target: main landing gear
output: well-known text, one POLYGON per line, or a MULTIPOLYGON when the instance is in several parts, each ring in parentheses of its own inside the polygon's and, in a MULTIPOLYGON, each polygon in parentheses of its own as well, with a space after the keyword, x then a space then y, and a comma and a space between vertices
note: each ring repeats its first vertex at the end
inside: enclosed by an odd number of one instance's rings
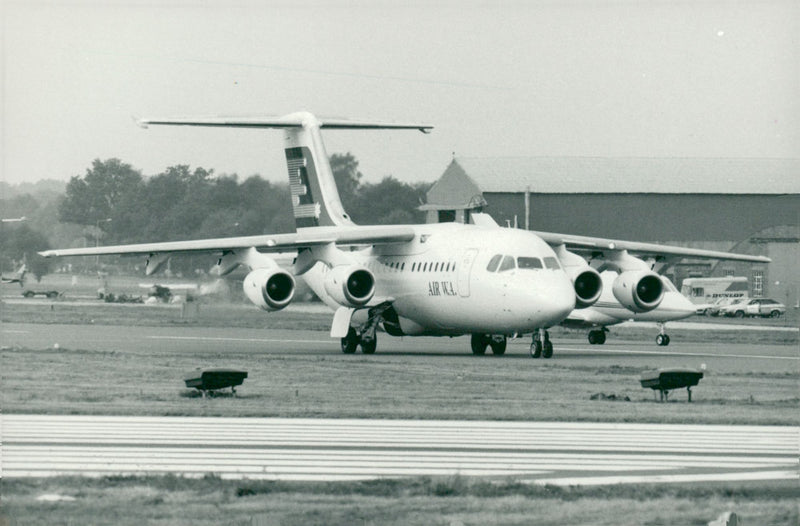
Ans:
POLYGON ((483 355, 486 353, 487 347, 491 348, 493 354, 499 356, 505 353, 507 345, 507 337, 503 335, 473 334, 471 337, 471 348, 474 355, 483 355))
POLYGON ((391 307, 391 304, 385 303, 373 308, 369 309, 369 316, 366 322, 358 328, 351 326, 348 331, 347 335, 341 339, 341 348, 343 353, 348 354, 354 354, 360 345, 363 354, 375 354, 377 347, 377 326, 382 321, 384 313, 391 307))
POLYGON ((601 329, 591 330, 588 334, 588 340, 590 344, 595 345, 601 345, 605 343, 606 339, 606 335, 607 329, 603 328, 601 329))
POLYGON ((665 332, 665 325, 662 323, 659 324, 660 332, 656 337, 656 342, 658 346, 668 346, 670 342, 670 337, 665 332))
POLYGON ((530 354, 532 358, 538 358, 542 357, 548 359, 552 357, 553 353, 553 347, 549 337, 549 332, 544 329, 538 329, 532 336, 532 342, 530 346, 530 354))
POLYGON ((354 354, 359 346, 364 354, 374 354, 377 347, 377 338, 375 333, 372 334, 371 338, 365 333, 359 333, 354 327, 350 327, 346 336, 341 339, 341 348, 343 353, 348 354, 354 354))

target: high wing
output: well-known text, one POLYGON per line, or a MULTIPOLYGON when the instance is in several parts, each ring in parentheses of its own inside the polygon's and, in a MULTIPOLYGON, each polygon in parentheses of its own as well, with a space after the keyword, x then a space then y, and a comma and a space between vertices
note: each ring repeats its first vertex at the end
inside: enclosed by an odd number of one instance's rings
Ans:
POLYGON ((319 227, 311 229, 300 229, 295 233, 179 241, 120 245, 113 246, 47 250, 39 253, 45 257, 119 255, 168 255, 195 253, 223 253, 228 251, 254 248, 260 252, 281 252, 321 246, 332 244, 339 245, 372 245, 404 242, 412 240, 416 236, 413 228, 400 225, 381 226, 319 227))
POLYGON ((625 251, 630 254, 645 259, 652 258, 659 261, 667 259, 684 258, 716 259, 723 260, 766 263, 772 261, 768 257, 682 247, 649 243, 618 240, 613 239, 534 231, 534 233, 552 246, 564 246, 571 251, 582 254, 586 257, 608 257, 611 253, 625 251))

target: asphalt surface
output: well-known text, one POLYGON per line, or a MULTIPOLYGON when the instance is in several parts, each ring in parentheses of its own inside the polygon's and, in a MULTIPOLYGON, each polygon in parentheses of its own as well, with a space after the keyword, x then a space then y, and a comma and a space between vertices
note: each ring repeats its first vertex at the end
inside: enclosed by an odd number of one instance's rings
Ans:
MULTIPOLYGON (((341 354, 339 342, 323 331, 185 327, 142 327, 93 325, 4 323, 1 330, 2 344, 9 347, 50 348, 57 346, 73 349, 135 351, 145 345, 154 350, 184 351, 201 357, 205 353, 216 353, 221 349, 244 352, 262 351, 274 355, 286 354, 301 355, 341 354)), ((554 360, 564 363, 577 363, 588 365, 623 362, 630 366, 651 367, 655 361, 659 367, 698 367, 704 363, 710 369, 721 372, 767 372, 800 370, 800 349, 795 345, 678 342, 675 338, 669 346, 659 348, 650 337, 645 341, 614 341, 612 335, 604 345, 589 345, 585 338, 554 338, 554 360)), ((469 337, 450 338, 414 337, 395 338, 379 332, 377 355, 442 356, 471 355, 469 337)), ((529 355, 530 336, 510 341, 504 359, 533 361, 529 355)))
POLYGON ((5 477, 39 477, 65 474, 91 476, 118 474, 146 475, 172 473, 198 477, 211 472, 223 477, 280 480, 348 480, 413 476, 479 476, 499 479, 508 477, 537 484, 585 485, 619 483, 779 480, 797 480, 800 427, 706 426, 642 424, 551 423, 467 421, 164 417, 143 417, 24 415, 2 415, 3 441, 3 473, 5 477))

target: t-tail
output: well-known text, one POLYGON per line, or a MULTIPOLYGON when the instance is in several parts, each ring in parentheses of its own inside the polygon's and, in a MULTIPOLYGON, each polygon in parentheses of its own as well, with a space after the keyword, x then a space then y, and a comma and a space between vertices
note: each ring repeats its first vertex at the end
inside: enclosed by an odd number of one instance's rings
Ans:
POLYGON ((155 125, 173 125, 254 128, 277 128, 286 130, 285 143, 285 152, 295 224, 297 229, 321 226, 344 226, 353 225, 342 204, 321 135, 321 129, 416 129, 426 134, 432 129, 430 125, 363 122, 338 119, 320 119, 307 112, 299 112, 279 117, 250 117, 240 118, 216 117, 192 119, 142 119, 137 122, 142 126, 155 125))

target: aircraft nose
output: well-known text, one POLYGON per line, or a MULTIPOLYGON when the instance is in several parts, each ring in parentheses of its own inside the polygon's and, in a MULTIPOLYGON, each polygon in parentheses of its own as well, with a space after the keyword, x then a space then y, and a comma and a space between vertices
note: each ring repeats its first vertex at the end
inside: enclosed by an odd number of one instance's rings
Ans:
POLYGON ((575 307, 575 293, 571 280, 565 275, 556 278, 544 279, 537 282, 534 288, 535 303, 537 307, 537 317, 541 319, 541 327, 547 327, 555 325, 564 320, 575 307))

